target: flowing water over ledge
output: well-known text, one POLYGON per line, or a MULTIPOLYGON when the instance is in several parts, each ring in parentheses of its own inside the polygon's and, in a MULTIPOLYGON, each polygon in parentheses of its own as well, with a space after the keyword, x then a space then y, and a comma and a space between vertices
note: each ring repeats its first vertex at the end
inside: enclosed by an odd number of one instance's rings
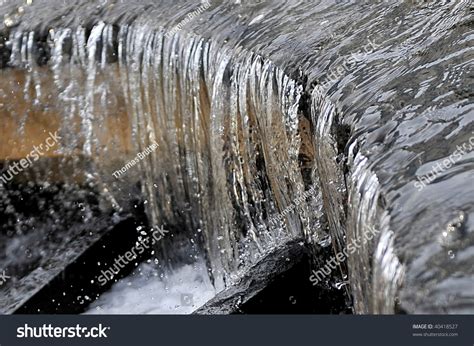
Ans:
MULTIPOLYGON (((2 157, 21 158, 31 145, 23 139, 38 126, 51 131, 58 129, 63 138, 56 152, 61 181, 70 184, 85 181, 97 190, 102 210, 129 210, 131 199, 143 198, 151 225, 172 227, 192 243, 187 262, 205 257, 212 282, 219 291, 239 278, 241 272, 286 239, 303 237, 312 251, 314 271, 325 265, 320 253, 331 247, 336 254, 356 239, 361 242, 370 229, 377 235, 351 255, 322 286, 338 285, 352 296, 356 313, 431 312, 453 313, 472 312, 474 303, 473 246, 473 152, 466 149, 433 179, 417 180, 472 139, 474 114, 472 87, 473 34, 472 7, 468 1, 378 2, 319 1, 312 3, 277 1, 251 4, 215 1, 181 25, 202 4, 141 1, 76 2, 48 1, 48 7, 36 2, 7 1, 1 6, 4 16, 0 50, 2 59, 1 102, 7 130, 15 140, 1 144, 2 157), (156 141, 159 147, 118 179, 112 174, 156 141), (282 213, 286 216, 276 223, 268 221, 282 213)), ((158 243, 157 249, 172 269, 184 261, 170 240, 158 243)), ((44 180, 44 171, 35 166, 31 179, 44 180)), ((13 233, 5 248, 11 247, 16 238, 13 233)))

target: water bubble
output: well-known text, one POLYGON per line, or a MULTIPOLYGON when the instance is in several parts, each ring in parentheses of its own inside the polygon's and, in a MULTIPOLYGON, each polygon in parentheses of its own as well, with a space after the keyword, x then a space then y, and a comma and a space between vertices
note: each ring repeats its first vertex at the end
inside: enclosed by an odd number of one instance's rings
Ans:
POLYGON ((344 286, 348 284, 348 282, 346 281, 342 282, 338 282, 335 284, 335 288, 339 290, 344 286))
POLYGON ((460 243, 463 239, 465 235, 465 231, 466 215, 462 210, 460 213, 449 222, 446 227, 441 233, 439 237, 439 241, 442 246, 450 248, 450 247, 454 247, 460 243))
POLYGON ((4 24, 7 28, 10 27, 11 27, 15 25, 15 22, 12 17, 6 16, 4 20, 4 24))

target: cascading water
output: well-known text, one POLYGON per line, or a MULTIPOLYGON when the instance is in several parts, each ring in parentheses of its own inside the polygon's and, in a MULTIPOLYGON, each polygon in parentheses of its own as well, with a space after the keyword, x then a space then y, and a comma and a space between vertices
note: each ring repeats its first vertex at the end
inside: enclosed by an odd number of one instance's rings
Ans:
MULTIPOLYGON (((304 232, 309 237, 314 236, 315 222, 320 222, 309 207, 321 208, 311 179, 304 181, 299 159, 301 145, 312 146, 308 131, 301 128, 309 124, 297 110, 302 88, 269 61, 251 52, 233 52, 196 36, 179 33, 169 37, 143 26, 123 26, 118 30, 113 26, 100 22, 89 29, 88 38, 84 27, 49 30, 46 40, 51 53, 50 62, 54 83, 48 90, 56 93, 59 108, 64 109, 64 118, 60 125, 60 133, 64 135, 62 154, 68 157, 78 150, 88 163, 86 176, 102 188, 101 195, 112 201, 113 207, 119 208, 125 186, 140 182, 148 213, 153 226, 170 225, 188 234, 208 260, 212 277, 217 288, 224 288, 224 282, 237 277, 238 270, 247 267, 279 243, 304 232), (117 179, 112 174, 130 159, 120 157, 120 148, 127 147, 130 158, 153 143, 158 143, 158 149, 140 162, 140 168, 117 179), (314 191, 300 206, 300 210, 289 214, 285 223, 268 225, 266 220, 292 204, 306 190, 314 191), (120 142, 111 129, 119 120, 125 122, 131 130, 126 136, 127 143, 117 147, 120 142), (71 133, 71 123, 76 126, 77 132, 71 133)), ((32 33, 14 35, 10 65, 30 69, 41 69, 33 60, 36 48, 23 42, 25 37, 34 37, 32 33)), ((174 249, 158 244, 159 251, 172 261, 174 249)), ((44 81, 35 73, 33 77, 38 90, 44 81)), ((312 171, 312 157, 306 157, 306 171, 312 171)))
MULTIPOLYGON (((233 273, 241 267, 249 264, 267 248, 272 247, 286 235, 300 233, 300 221, 294 220, 288 230, 269 228, 265 221, 278 207, 282 210, 305 189, 298 162, 300 142, 297 106, 301 89, 271 63, 251 53, 235 55, 221 47, 210 44, 198 37, 177 34, 168 38, 147 28, 124 27, 118 34, 120 75, 128 96, 128 114, 134 116, 131 120, 135 141, 143 148, 155 141, 160 146, 143 165, 144 191, 150 202, 146 206, 154 224, 178 225, 200 237, 196 232, 202 229, 202 244, 211 263, 216 278, 227 273, 233 273), (277 164, 283 157, 285 164, 277 164)), ((309 214, 306 205, 301 217, 309 214)))
MULTIPOLYGON (((188 262, 205 256, 210 277, 218 291, 233 284, 248 267, 270 250, 292 238, 304 237, 312 251, 314 268, 324 265, 321 255, 332 244, 332 254, 339 253, 353 240, 362 240, 369 229, 378 235, 363 245, 322 284, 343 286, 357 313, 392 313, 399 309, 411 312, 430 311, 457 312, 472 310, 472 241, 472 188, 465 185, 473 172, 470 152, 420 192, 413 187, 417 177, 430 169, 433 162, 448 157, 460 143, 468 141, 473 122, 472 90, 463 74, 473 67, 468 58, 472 27, 467 16, 469 5, 467 1, 393 4, 322 1, 312 4, 283 1, 249 4, 215 1, 180 30, 172 30, 202 4, 142 1, 64 4, 60 1, 50 1, 57 16, 52 17, 36 3, 4 4, 5 17, 0 56, 4 62, 3 79, 17 80, 31 109, 38 109, 34 119, 55 119, 47 128, 58 128, 62 137, 59 167, 69 170, 60 178, 69 184, 84 181, 97 191, 101 210, 133 210, 132 200, 142 198, 151 226, 172 228, 170 237, 191 242, 188 262), (453 218, 463 212, 455 242, 438 241, 453 218), (118 178, 113 173, 155 142, 159 146, 118 178), (431 306, 420 299, 424 293, 430 297, 431 306), (369 44, 370 50, 360 51, 369 44)), ((172 269, 183 260, 172 239, 165 239, 155 247, 172 269)), ((14 112, 12 128, 21 132, 33 120, 14 112)), ((9 86, 3 89, 2 103, 7 103, 9 86)))

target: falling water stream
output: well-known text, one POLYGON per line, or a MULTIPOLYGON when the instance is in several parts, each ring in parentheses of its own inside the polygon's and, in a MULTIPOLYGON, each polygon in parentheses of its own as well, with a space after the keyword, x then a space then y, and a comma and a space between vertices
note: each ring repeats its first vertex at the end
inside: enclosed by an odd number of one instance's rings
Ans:
MULTIPOLYGON (((273 1, 269 2, 211 1, 208 8, 197 2, 147 1, 1 1, 0 6, 3 21, 0 25, 0 101, 5 132, 20 149, 2 148, 3 156, 13 159, 32 146, 22 138, 32 133, 32 121, 63 136, 48 163, 58 167, 56 174, 38 164, 26 177, 31 181, 58 180, 69 186, 87 186, 96 200, 83 204, 93 213, 132 210, 136 199, 144 203, 150 225, 156 229, 163 226, 172 230, 169 237, 189 240, 189 262, 204 260, 211 282, 218 292, 239 279, 241 272, 288 239, 303 237, 312 253, 315 270, 322 264, 318 256, 323 248, 339 253, 352 241, 362 241, 369 230, 377 235, 355 251, 323 285, 339 285, 352 297, 355 313, 434 312, 472 312, 474 301, 473 199, 474 151, 468 150, 420 190, 414 184, 436 164, 447 158, 474 135, 474 112, 472 87, 473 39, 472 4, 468 1, 313 1, 273 1), (113 174, 155 142, 158 147, 118 177, 113 174)), ((183 261, 169 240, 156 244, 171 271, 183 261)), ((18 245, 18 225, 26 225, 29 220, 20 220, 0 248, 12 254, 18 245)), ((73 197, 66 193, 64 203, 73 197)))

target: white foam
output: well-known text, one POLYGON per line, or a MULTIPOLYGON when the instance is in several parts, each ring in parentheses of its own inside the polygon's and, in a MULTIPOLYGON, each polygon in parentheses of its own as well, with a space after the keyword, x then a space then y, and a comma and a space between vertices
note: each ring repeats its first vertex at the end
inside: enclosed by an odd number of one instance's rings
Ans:
POLYGON ((204 262, 198 262, 192 265, 186 265, 167 275, 160 274, 156 265, 145 263, 140 265, 133 274, 115 283, 110 290, 101 295, 89 308, 84 314, 189 314, 204 304, 216 294, 207 274, 207 270, 204 262))

